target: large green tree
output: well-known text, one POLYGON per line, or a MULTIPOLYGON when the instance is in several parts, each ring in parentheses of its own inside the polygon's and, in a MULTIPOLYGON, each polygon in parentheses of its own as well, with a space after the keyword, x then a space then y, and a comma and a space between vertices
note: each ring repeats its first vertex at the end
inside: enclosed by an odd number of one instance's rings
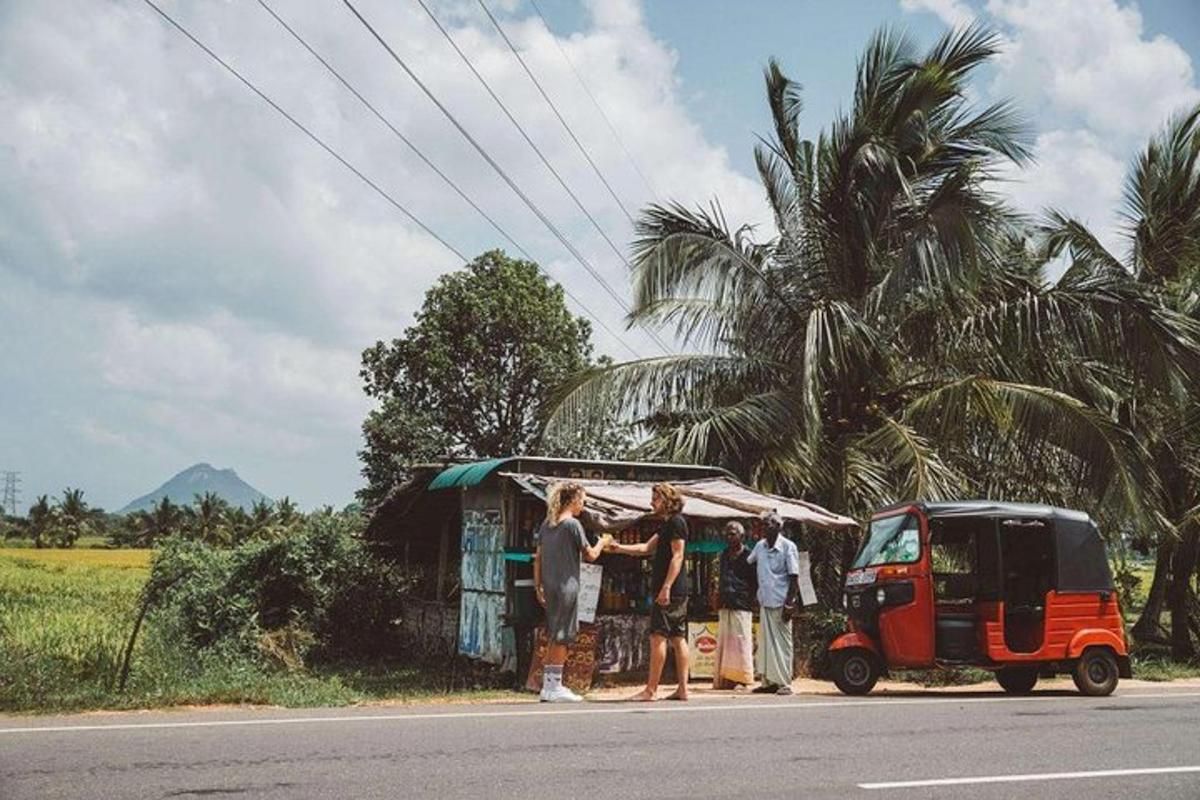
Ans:
POLYGON ((1029 160, 1028 142, 1021 121, 1006 102, 977 108, 968 98, 967 81, 996 51, 997 36, 978 26, 950 32, 922 54, 905 37, 886 31, 873 37, 858 64, 853 102, 816 140, 801 137, 801 88, 771 62, 765 84, 775 132, 755 150, 759 173, 775 220, 775 236, 760 242, 749 226, 731 226, 720 213, 654 206, 641 215, 634 252, 635 321, 674 326, 692 353, 614 365, 582 376, 554 413, 551 426, 567 425, 614 404, 653 433, 643 452, 668 459, 720 463, 761 485, 796 492, 853 515, 897 499, 983 493, 1012 499, 1085 498, 1144 517, 1151 515, 1153 482, 1138 444, 1103 407, 1065 391, 1059 381, 1034 382, 1038 366, 1065 351, 1085 358, 1070 369, 1087 372, 1093 359, 1110 359, 1160 382, 1179 375, 1196 351, 1195 331, 1132 281, 1111 273, 1060 285, 1047 283, 1043 262, 1025 240, 1026 225, 992 192, 998 172, 1029 160), (995 480, 998 470, 1013 475, 1015 480, 995 480), (1038 340, 1045 352, 1029 353, 1038 340))
MULTIPOLYGON (((1127 222, 1123 259, 1108 251, 1083 224, 1061 213, 1049 212, 1044 224, 1048 257, 1066 252, 1071 263, 1065 281, 1105 280, 1107 276, 1135 282, 1168 312, 1200 323, 1200 110, 1198 106, 1174 117, 1147 145, 1133 165, 1126 183, 1123 214, 1127 222)), ((1104 376, 1093 393, 1146 446, 1157 485, 1161 525, 1138 529, 1137 534, 1155 545, 1156 563, 1148 600, 1133 632, 1142 641, 1162 638, 1160 619, 1164 604, 1170 608, 1172 652, 1177 659, 1191 659, 1197 652, 1192 633, 1200 634, 1200 618, 1193 581, 1200 563, 1200 371, 1193 362, 1188 374, 1175 381, 1146 381, 1143 370, 1123 370, 1104 376)))
POLYGON ((487 456, 552 451, 558 454, 591 454, 608 431, 587 427, 564 433, 555 443, 541 438, 546 412, 556 389, 568 378, 592 366, 591 325, 566 309, 562 288, 549 283, 533 262, 509 258, 502 251, 489 251, 460 270, 442 276, 428 292, 412 326, 400 338, 378 342, 364 352, 361 372, 366 393, 379 404, 364 421, 363 472, 370 484, 359 495, 371 505, 404 477, 409 464, 448 456, 487 456))

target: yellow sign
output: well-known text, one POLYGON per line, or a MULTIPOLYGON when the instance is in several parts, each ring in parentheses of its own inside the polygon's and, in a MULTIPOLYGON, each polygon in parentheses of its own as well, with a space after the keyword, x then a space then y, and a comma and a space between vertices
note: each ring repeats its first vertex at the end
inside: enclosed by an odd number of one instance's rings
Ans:
MULTIPOLYGON (((716 666, 715 661, 719 628, 716 621, 708 622, 688 622, 688 641, 690 653, 689 673, 691 678, 714 678, 716 666)), ((759 622, 753 622, 753 632, 754 650, 757 650, 759 622)))

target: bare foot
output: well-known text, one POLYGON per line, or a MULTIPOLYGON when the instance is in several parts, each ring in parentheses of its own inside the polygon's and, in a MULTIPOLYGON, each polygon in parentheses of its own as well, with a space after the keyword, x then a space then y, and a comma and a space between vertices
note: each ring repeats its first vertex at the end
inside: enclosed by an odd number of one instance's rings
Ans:
POLYGON ((628 701, 633 702, 653 702, 657 700, 655 693, 647 689, 645 689, 637 694, 629 698, 628 701))
POLYGON ((689 698, 686 690, 677 689, 677 690, 666 698, 666 699, 674 701, 681 701, 686 702, 689 698))

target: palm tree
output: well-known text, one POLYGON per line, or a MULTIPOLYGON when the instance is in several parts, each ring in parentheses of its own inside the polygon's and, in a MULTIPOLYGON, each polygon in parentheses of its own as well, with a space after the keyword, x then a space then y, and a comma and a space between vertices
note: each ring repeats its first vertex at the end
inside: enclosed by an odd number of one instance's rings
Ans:
POLYGON ((81 536, 89 535, 96 527, 98 518, 103 512, 97 509, 91 509, 84 499, 84 492, 79 489, 68 488, 63 490, 62 498, 57 502, 55 519, 57 524, 53 527, 56 546, 69 548, 73 546, 81 536))
POLYGON ((892 500, 992 491, 997 497, 1036 499, 1056 491, 1077 497, 1081 491, 1144 517, 1152 511, 1144 490, 1151 484, 1137 443, 1100 408, 1051 384, 1031 383, 1028 361, 1053 361, 1053 349, 1029 359, 1028 343, 1054 329, 1078 352, 1115 350, 1135 342, 1156 353, 1200 352, 1197 334, 1175 315, 1162 315, 1152 298, 1116 278, 1047 287, 1042 265, 1024 241, 1024 223, 988 190, 1000 167, 1027 162, 1030 152, 1021 122, 1007 102, 976 109, 965 97, 968 76, 996 52, 997 36, 976 25, 949 33, 922 55, 902 36, 885 31, 873 37, 858 65, 854 104, 814 141, 801 139, 801 90, 772 60, 766 71, 767 97, 776 130, 755 149, 758 168, 774 218, 776 236, 760 243, 749 226, 731 227, 720 212, 652 205, 639 219, 634 247, 635 306, 630 320, 675 327, 686 354, 628 362, 585 374, 565 389, 548 425, 568 427, 616 407, 650 432, 641 454, 664 459, 722 464, 763 487, 806 495, 837 510, 858 514, 892 500), (994 480, 999 469, 1012 466, 1060 476, 1054 483, 994 480), (1028 318, 1019 313, 1049 294, 1055 299, 1028 318))
POLYGON ((260 499, 253 504, 249 513, 249 525, 252 536, 270 536, 275 522, 275 515, 273 504, 265 499, 260 499))
POLYGON ((275 519, 279 527, 284 534, 290 532, 293 527, 301 521, 301 516, 295 503, 288 496, 284 496, 275 506, 274 513, 275 519))
POLYGON ((213 546, 222 546, 230 543, 231 534, 228 524, 228 503, 213 492, 206 492, 202 495, 196 495, 186 512, 189 530, 194 538, 213 546))
MULTIPOLYGON (((1149 142, 1134 164, 1127 181, 1124 200, 1126 259, 1112 255, 1082 223, 1058 212, 1049 212, 1044 224, 1048 256, 1067 251, 1071 264, 1066 277, 1076 280, 1092 280, 1111 273, 1136 283, 1157 298, 1165 312, 1200 321, 1200 105, 1175 117, 1149 142)), ((1164 602, 1170 606, 1172 655, 1184 661, 1197 653, 1188 628, 1200 633, 1200 620, 1191 583, 1200 555, 1200 393, 1196 379, 1200 374, 1194 370, 1186 381, 1146 381, 1140 374, 1118 373, 1126 390, 1110 394, 1112 411, 1146 445, 1159 487, 1163 525, 1142 532, 1144 538, 1157 539, 1155 570, 1146 605, 1132 632, 1144 642, 1161 637, 1160 619, 1164 602)))
POLYGON ((133 535, 132 543, 144 547, 152 546, 156 542, 181 530, 185 520, 184 510, 173 503, 169 498, 164 496, 149 510, 138 511, 131 515, 130 524, 133 535))
POLYGON ((41 549, 47 547, 50 542, 56 521, 56 511, 46 495, 40 495, 27 512, 29 534, 36 548, 41 549))

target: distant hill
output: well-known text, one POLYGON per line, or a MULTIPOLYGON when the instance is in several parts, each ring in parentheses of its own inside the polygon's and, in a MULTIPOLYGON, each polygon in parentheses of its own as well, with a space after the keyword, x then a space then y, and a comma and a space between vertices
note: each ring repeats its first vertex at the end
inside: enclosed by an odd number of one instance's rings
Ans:
POLYGON ((241 479, 233 469, 217 469, 206 463, 199 463, 184 470, 153 491, 132 501, 117 513, 125 514, 149 509, 164 497, 168 497, 175 504, 184 505, 192 503, 196 495, 212 492, 233 506, 239 506, 247 510, 256 502, 270 499, 241 479))

